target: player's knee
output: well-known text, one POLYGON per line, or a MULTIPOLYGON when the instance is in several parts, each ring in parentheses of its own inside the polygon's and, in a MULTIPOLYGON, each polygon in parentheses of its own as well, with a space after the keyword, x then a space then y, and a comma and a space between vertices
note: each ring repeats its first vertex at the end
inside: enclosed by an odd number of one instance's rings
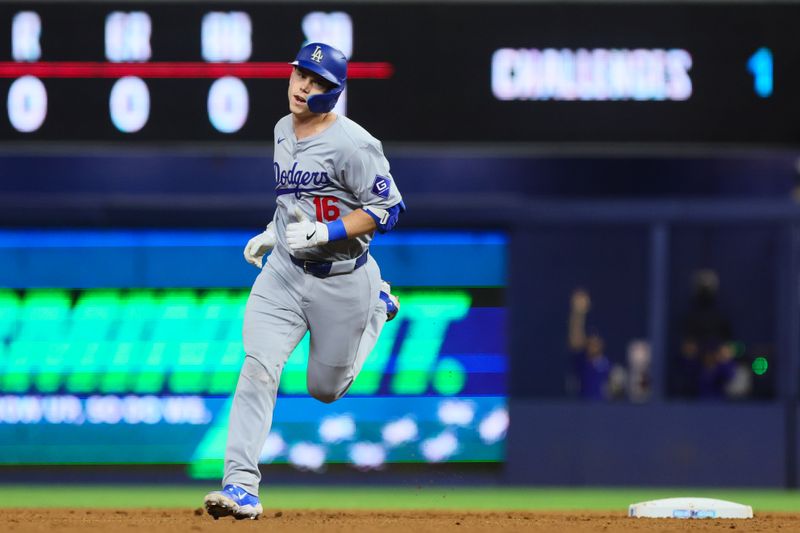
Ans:
POLYGON ((346 389, 339 390, 327 384, 313 383, 309 381, 308 386, 309 394, 316 399, 324 403, 332 403, 334 402, 343 396, 346 389))
POLYGON ((277 374, 254 357, 248 355, 245 358, 240 374, 240 381, 243 380, 247 381, 259 386, 262 386, 271 382, 277 382, 277 374))
POLYGON ((316 388, 318 387, 313 388, 309 387, 309 394, 316 399, 322 402, 327 404, 332 403, 339 399, 341 395, 335 392, 328 389, 316 388))
POLYGON ((351 380, 344 384, 338 379, 330 373, 315 371, 310 367, 307 376, 307 386, 309 394, 316 399, 324 403, 331 403, 341 398, 346 393, 350 386, 351 380))

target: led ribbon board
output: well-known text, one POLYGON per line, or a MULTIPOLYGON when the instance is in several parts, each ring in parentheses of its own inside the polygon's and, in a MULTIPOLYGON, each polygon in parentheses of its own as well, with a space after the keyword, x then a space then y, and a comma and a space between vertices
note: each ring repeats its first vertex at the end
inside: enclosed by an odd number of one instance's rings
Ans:
MULTIPOLYGON (((0 233, 0 275, 15 288, 0 289, 0 461, 9 464, 72 463, 188 463, 194 477, 219 476, 230 403, 244 355, 240 327, 254 269, 247 265, 240 273, 231 265, 242 236, 234 232, 41 232, 35 242, 62 258, 62 267, 92 257, 151 264, 153 275, 132 271, 122 280, 117 272, 99 273, 87 280, 76 267, 64 269, 63 288, 48 286, 50 271, 14 270, 35 252, 24 232, 0 233), (213 286, 171 287, 168 250, 192 244, 205 259, 209 277, 226 265, 234 272, 228 287, 213 286), (147 279, 154 287, 132 288, 147 279)), ((300 468, 316 470, 331 462, 352 464, 359 468, 376 468, 388 462, 501 461, 507 427, 504 283, 505 237, 479 233, 400 233, 377 239, 373 250, 387 275, 397 268, 397 291, 403 302, 402 316, 388 323, 347 398, 328 406, 308 397, 305 376, 309 337, 303 339, 284 367, 273 429, 262 454, 263 462, 289 462, 300 468), (481 253, 459 286, 434 287, 438 274, 426 274, 426 265, 477 251, 481 253)))

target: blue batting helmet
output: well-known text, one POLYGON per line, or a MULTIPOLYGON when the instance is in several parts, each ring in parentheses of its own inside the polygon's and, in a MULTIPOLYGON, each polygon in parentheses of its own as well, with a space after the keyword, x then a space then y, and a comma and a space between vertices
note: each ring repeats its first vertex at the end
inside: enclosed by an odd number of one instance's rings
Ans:
POLYGON ((341 51, 326 44, 314 42, 301 48, 291 65, 305 69, 317 74, 334 85, 332 89, 325 93, 312 96, 308 100, 308 108, 315 113, 325 113, 332 110, 345 87, 347 74, 347 59, 341 51))

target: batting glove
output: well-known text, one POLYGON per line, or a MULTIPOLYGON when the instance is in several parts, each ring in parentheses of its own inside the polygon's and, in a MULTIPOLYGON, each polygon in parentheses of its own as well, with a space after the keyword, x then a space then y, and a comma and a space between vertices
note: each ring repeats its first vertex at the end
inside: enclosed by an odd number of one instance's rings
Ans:
POLYGON ((262 266, 263 256, 275 246, 276 242, 276 236, 274 228, 274 223, 270 222, 264 232, 250 239, 244 249, 243 254, 246 261, 261 270, 262 266))
POLYGON ((295 206, 294 213, 297 222, 287 224, 285 233, 287 242, 290 248, 295 251, 303 249, 326 244, 329 240, 329 232, 326 224, 319 222, 311 222, 303 212, 299 206, 295 206))

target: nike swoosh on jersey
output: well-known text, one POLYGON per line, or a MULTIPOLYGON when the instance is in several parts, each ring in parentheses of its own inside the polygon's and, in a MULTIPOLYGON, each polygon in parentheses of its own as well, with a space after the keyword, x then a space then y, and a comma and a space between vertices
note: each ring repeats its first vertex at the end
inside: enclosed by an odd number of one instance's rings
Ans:
POLYGON ((307 233, 306 238, 308 240, 309 240, 315 235, 316 231, 316 230, 309 235, 307 233))
POLYGON ((277 144, 279 144, 283 142, 286 138, 284 137, 285 138, 280 138, 277 140, 277 144))

